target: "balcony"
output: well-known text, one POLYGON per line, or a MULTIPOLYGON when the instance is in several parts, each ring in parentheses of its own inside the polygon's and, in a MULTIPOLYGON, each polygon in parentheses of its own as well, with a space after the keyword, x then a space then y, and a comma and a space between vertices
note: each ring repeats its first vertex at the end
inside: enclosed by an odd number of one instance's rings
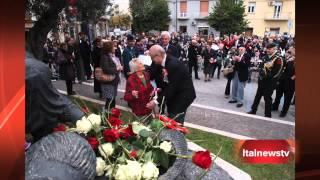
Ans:
POLYGON ((209 13, 207 12, 196 12, 198 13, 194 13, 194 18, 197 19, 207 19, 209 15, 209 13))
POLYGON ((266 21, 286 21, 290 19, 291 15, 290 13, 282 13, 278 14, 270 13, 266 13, 264 19, 266 21))
POLYGON ((181 20, 187 20, 189 18, 187 13, 185 12, 180 12, 178 15, 178 19, 181 20))

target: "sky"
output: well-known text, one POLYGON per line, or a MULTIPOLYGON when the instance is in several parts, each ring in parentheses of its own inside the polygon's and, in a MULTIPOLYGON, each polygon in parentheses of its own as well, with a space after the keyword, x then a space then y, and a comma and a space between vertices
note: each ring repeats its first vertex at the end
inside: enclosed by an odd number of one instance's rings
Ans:
POLYGON ((119 6, 120 13, 121 11, 125 12, 128 12, 129 10, 128 11, 129 5, 129 0, 113 0, 114 4, 118 4, 119 6))

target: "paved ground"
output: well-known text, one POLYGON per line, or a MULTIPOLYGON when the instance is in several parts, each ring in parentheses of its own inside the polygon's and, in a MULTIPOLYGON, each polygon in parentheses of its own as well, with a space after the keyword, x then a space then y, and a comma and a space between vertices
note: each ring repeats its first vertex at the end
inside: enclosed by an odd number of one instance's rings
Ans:
MULTIPOLYGON (((264 100, 262 99, 256 116, 246 114, 250 107, 255 95, 257 87, 256 80, 248 84, 245 89, 245 99, 243 108, 238 108, 233 104, 228 103, 229 99, 224 98, 224 91, 226 83, 226 79, 222 77, 219 80, 215 79, 210 82, 204 82, 202 72, 199 77, 203 80, 194 80, 194 84, 197 92, 197 97, 194 103, 188 110, 186 118, 186 122, 196 124, 202 126, 211 128, 258 139, 285 139, 294 138, 295 118, 295 110, 294 106, 291 106, 287 116, 283 118, 278 117, 279 112, 273 112, 273 118, 271 119, 263 117, 264 113, 264 100)), ((79 85, 81 84, 74 84, 74 90, 80 95, 99 100, 98 95, 93 93, 93 83, 90 81, 79 85)), ((119 93, 117 99, 117 105, 126 106, 126 102, 122 99, 123 95, 123 91, 125 88, 125 80, 123 80, 119 86, 119 93)), ((56 88, 65 91, 65 83, 62 81, 56 81, 54 84, 56 88)))

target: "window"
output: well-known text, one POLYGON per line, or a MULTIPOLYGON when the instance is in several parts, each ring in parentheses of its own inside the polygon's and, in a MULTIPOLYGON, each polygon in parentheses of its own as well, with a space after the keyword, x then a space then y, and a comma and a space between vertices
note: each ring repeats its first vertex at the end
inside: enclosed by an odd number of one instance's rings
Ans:
POLYGON ((180 1, 180 17, 186 17, 187 15, 187 1, 180 1))
POLYGON ((253 34, 253 28, 249 27, 245 29, 245 35, 250 36, 254 35, 253 34))
POLYGON ((249 2, 248 7, 248 13, 254 13, 255 11, 256 2, 249 2))
POLYGON ((209 1, 200 1, 200 16, 208 16, 209 6, 209 1))
POLYGON ((280 33, 280 28, 278 27, 274 28, 270 28, 270 32, 272 35, 276 35, 280 33))
POLYGON ((276 18, 280 18, 282 7, 282 2, 276 1, 274 5, 274 16, 272 17, 276 18))
POLYGON ((207 36, 208 35, 209 27, 200 27, 199 26, 198 31, 199 36, 207 36))
POLYGON ((187 26, 180 26, 179 28, 180 32, 185 33, 187 32, 187 26))

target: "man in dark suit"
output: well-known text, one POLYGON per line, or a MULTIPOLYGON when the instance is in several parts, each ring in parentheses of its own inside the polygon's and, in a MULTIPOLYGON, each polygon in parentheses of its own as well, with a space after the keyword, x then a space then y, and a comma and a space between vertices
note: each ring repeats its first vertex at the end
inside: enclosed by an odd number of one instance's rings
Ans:
POLYGON ((234 66, 234 70, 235 72, 232 84, 232 100, 229 101, 229 103, 237 103, 237 107, 239 108, 243 106, 244 89, 246 81, 248 80, 249 70, 251 56, 247 53, 246 52, 246 48, 242 46, 239 49, 239 56, 235 56, 233 60, 234 60, 235 65, 234 66))
MULTIPOLYGON (((155 45, 150 48, 149 53, 154 63, 163 66, 164 81, 167 81, 167 85, 163 92, 166 99, 166 103, 168 112, 169 113, 169 117, 173 118, 179 116, 175 120, 183 125, 185 115, 188 107, 189 107, 196 97, 196 95, 192 80, 187 68, 176 58, 170 55, 167 55, 162 47, 158 45, 155 45)), ((157 102, 152 101, 147 104, 147 108, 153 108, 157 102)))
POLYGON ((91 78, 92 73, 90 63, 91 65, 91 49, 90 44, 87 39, 85 33, 81 32, 79 34, 80 38, 80 42, 79 46, 80 50, 80 57, 82 58, 86 75, 87 76, 87 80, 90 80, 91 78))
POLYGON ((282 57, 278 54, 277 50, 277 46, 275 43, 271 43, 266 46, 267 50, 267 54, 264 58, 264 62, 260 64, 259 69, 259 73, 258 86, 256 94, 253 103, 251 107, 251 111, 248 112, 248 114, 256 114, 262 96, 264 97, 265 105, 265 117, 267 117, 271 118, 272 116, 271 112, 272 108, 272 96, 273 92, 276 87, 279 78, 283 69, 283 61, 282 57))
POLYGON ((192 70, 194 67, 195 75, 195 79, 201 80, 200 79, 198 76, 198 57, 196 57, 200 54, 199 49, 197 45, 197 41, 196 40, 192 40, 192 42, 188 49, 188 55, 189 63, 188 61, 189 69, 189 73, 192 77, 192 70))
POLYGON ((169 43, 171 38, 170 33, 167 31, 163 31, 161 34, 161 45, 165 50, 166 54, 173 56, 179 59, 180 55, 180 54, 177 48, 173 45, 169 43))

